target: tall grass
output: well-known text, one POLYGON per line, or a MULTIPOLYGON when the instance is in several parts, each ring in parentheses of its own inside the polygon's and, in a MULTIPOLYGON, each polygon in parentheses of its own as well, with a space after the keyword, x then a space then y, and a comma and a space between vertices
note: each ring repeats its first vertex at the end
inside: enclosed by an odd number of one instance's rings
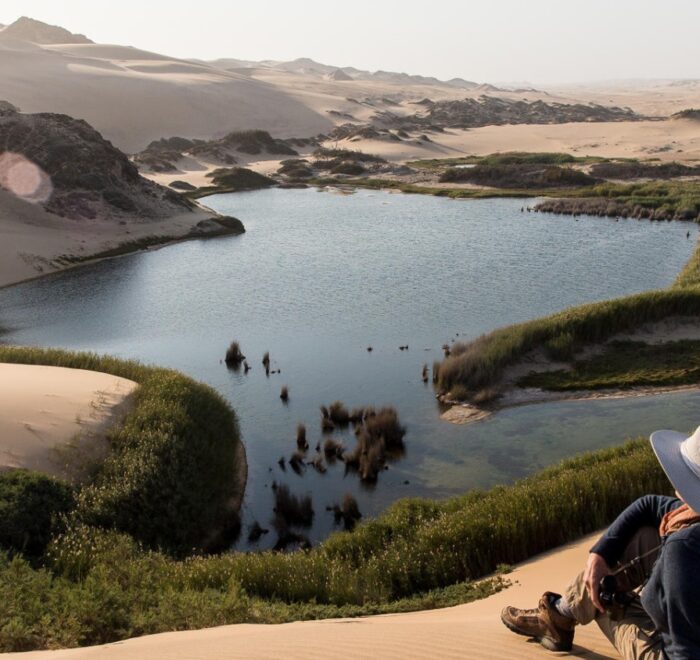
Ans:
POLYGON ((562 353, 577 345, 600 342, 619 332, 633 330, 641 324, 660 320, 670 316, 700 316, 700 287, 688 286, 664 290, 647 292, 612 300, 573 307, 550 316, 496 330, 469 343, 453 345, 451 356, 441 363, 438 372, 438 387, 446 393, 458 385, 473 393, 496 383, 507 366, 516 362, 531 350, 542 347, 562 353))
POLYGON ((700 341, 683 340, 657 344, 629 341, 615 341, 607 344, 603 353, 587 359, 573 362, 571 370, 562 370, 531 373, 517 381, 519 386, 532 387, 555 391, 582 390, 647 386, 657 387, 696 384, 700 382, 700 341))
POLYGON ((577 457, 519 482, 442 501, 407 499, 395 503, 382 516, 359 524, 352 533, 336 532, 314 550, 284 554, 273 552, 233 553, 175 561, 159 553, 145 552, 125 534, 87 528, 77 529, 57 540, 52 546, 53 570, 32 570, 23 562, 0 559, 0 651, 113 641, 130 635, 243 621, 269 621, 405 609, 407 597, 417 606, 425 606, 425 595, 437 589, 451 589, 493 571, 501 563, 514 563, 605 526, 632 500, 649 492, 669 492, 671 488, 646 441, 636 441, 623 446, 577 457))

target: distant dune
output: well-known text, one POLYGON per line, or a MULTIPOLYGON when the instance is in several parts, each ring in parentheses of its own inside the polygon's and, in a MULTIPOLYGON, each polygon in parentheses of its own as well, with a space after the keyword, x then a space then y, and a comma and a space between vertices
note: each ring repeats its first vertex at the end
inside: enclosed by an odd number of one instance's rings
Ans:
POLYGON ((208 138, 220 136, 230 131, 263 128, 279 136, 302 136, 313 135, 331 128, 333 124, 328 118, 303 104, 287 92, 262 81, 202 64, 188 62, 128 47, 75 42, 75 36, 66 30, 66 39, 74 38, 70 44, 39 44, 30 38, 41 38, 36 29, 30 35, 18 22, 0 31, 0 87, 2 98, 18 106, 25 112, 58 112, 86 120, 117 146, 128 152, 140 151, 152 140, 173 135, 208 138))

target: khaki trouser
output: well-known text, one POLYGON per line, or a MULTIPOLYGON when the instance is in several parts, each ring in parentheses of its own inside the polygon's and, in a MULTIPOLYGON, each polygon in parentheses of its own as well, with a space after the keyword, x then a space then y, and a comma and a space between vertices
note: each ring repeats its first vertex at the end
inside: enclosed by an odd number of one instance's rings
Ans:
MULTIPOLYGON (((601 614, 591 601, 581 573, 567 588, 565 598, 578 624, 585 625, 595 620, 603 632, 625 660, 661 660, 663 644, 661 635, 655 631, 653 623, 637 598, 617 616, 608 612, 601 614)), ((643 559, 639 565, 622 573, 617 576, 620 588, 625 591, 632 591, 642 586, 650 574, 658 553, 653 553, 643 559)), ((639 530, 626 549, 620 563, 621 565, 659 545, 660 539, 657 529, 646 527, 639 530)))

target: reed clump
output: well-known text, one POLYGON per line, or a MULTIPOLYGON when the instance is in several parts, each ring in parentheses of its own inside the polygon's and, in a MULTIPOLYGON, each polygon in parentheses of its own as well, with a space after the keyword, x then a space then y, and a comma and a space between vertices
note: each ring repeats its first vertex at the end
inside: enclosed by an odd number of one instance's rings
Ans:
POLYGON ((335 523, 338 524, 342 522, 343 526, 346 531, 352 531, 356 525, 362 518, 356 499, 349 493, 344 496, 341 505, 336 504, 331 507, 326 508, 334 514, 335 523))
POLYGON ((305 452, 308 450, 309 445, 307 440, 306 427, 302 422, 297 425, 296 436, 296 441, 297 447, 300 451, 305 452))
MULTIPOLYGON (((327 409, 327 418, 331 420, 333 424, 340 427, 347 426, 350 422, 350 414, 344 404, 340 401, 334 401, 327 409)), ((322 408, 322 414, 326 409, 324 405, 322 408)))
POLYGON ((332 438, 327 438, 324 442, 323 447, 323 451, 327 461, 330 463, 338 459, 342 459, 345 451, 345 447, 343 443, 332 438))
POLYGON ((314 513, 311 497, 309 495, 299 496, 292 494, 289 488, 286 484, 279 484, 275 490, 275 503, 274 512, 277 518, 280 518, 287 526, 293 526, 310 527, 313 521, 314 513))
POLYGON ((239 342, 233 340, 227 350, 225 358, 225 363, 230 366, 238 367, 245 359, 245 355, 242 354, 240 347, 239 342))

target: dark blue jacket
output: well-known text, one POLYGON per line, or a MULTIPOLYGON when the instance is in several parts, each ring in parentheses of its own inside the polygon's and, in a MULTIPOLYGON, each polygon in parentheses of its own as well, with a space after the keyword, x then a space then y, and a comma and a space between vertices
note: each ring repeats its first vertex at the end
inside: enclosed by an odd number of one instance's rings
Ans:
MULTIPOLYGON (((641 603, 662 636, 665 656, 671 660, 700 660, 700 525, 694 525, 664 538, 661 553, 653 568, 651 575, 642 593, 641 603)), ((683 503, 676 498, 654 495, 647 495, 637 500, 622 512, 591 551, 601 555, 612 568, 619 561, 627 545, 639 528, 649 526, 658 528, 663 516, 683 503)))

